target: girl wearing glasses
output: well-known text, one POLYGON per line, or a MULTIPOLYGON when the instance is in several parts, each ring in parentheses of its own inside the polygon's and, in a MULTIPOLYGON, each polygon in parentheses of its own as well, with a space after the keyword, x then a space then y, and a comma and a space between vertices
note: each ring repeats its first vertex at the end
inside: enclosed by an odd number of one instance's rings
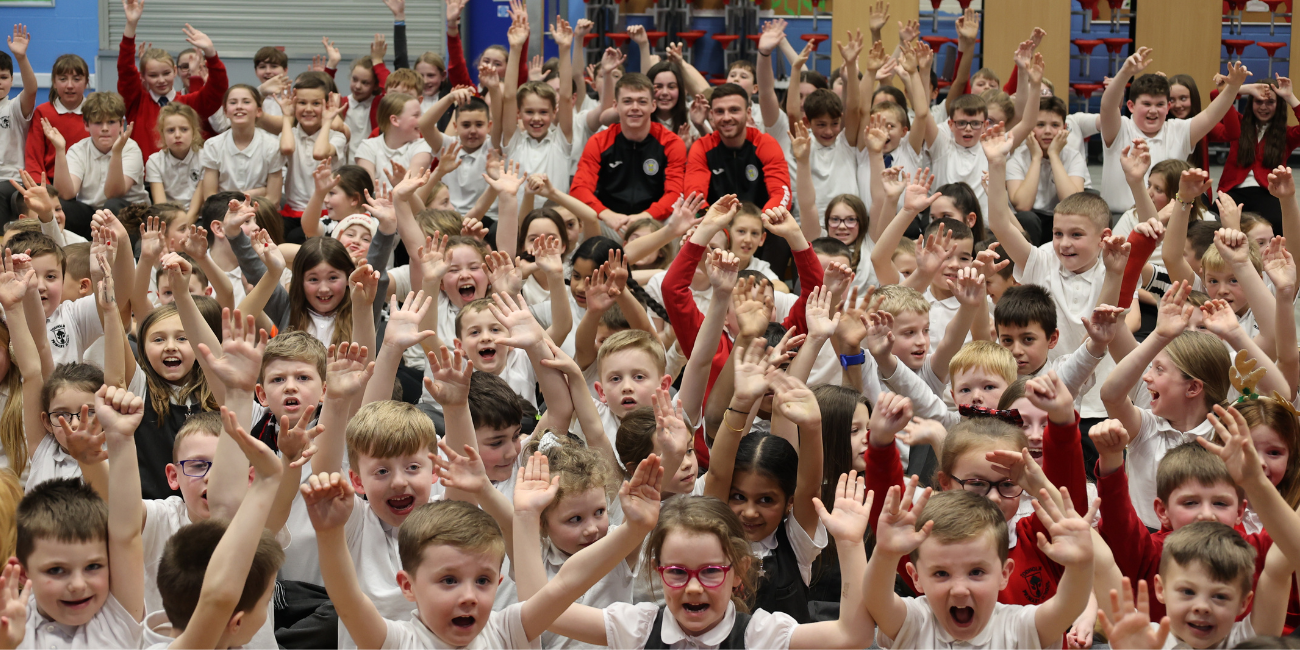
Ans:
POLYGON ((875 625, 864 607, 863 589, 866 561, 863 539, 872 498, 855 472, 840 476, 833 509, 829 513, 817 499, 817 511, 827 530, 835 537, 846 579, 839 620, 799 624, 790 612, 749 609, 761 579, 761 561, 754 555, 745 525, 726 503, 711 497, 681 495, 664 502, 657 524, 646 540, 642 575, 661 582, 665 604, 617 602, 601 609, 574 603, 548 630, 588 643, 615 648, 860 648, 872 646, 875 625))
POLYGON ((82 473, 78 458, 74 457, 68 436, 69 432, 85 432, 92 436, 99 434, 99 425, 94 416, 93 406, 95 391, 104 384, 104 373, 93 365, 74 362, 57 366, 45 383, 41 392, 39 424, 33 428, 32 415, 27 416, 28 445, 30 457, 27 491, 46 480, 81 477, 82 473), (32 431, 42 432, 38 440, 33 441, 32 431), (92 407, 82 408, 89 403, 92 407), (61 426, 64 421, 68 427, 61 426))

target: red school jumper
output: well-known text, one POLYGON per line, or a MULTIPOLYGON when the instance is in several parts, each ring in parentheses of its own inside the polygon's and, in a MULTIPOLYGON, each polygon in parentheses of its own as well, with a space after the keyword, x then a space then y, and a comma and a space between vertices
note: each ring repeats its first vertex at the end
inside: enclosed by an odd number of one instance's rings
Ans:
MULTIPOLYGON (((136 48, 136 38, 124 36, 121 41, 117 63, 118 75, 117 89, 125 101, 127 122, 135 124, 131 138, 140 146, 144 161, 161 148, 157 126, 157 122, 161 109, 145 86, 135 58, 136 48)), ((199 115, 202 126, 209 130, 208 119, 222 107, 222 98, 228 87, 227 71, 219 56, 205 58, 209 73, 208 80, 192 93, 178 94, 171 100, 192 106, 199 115)))

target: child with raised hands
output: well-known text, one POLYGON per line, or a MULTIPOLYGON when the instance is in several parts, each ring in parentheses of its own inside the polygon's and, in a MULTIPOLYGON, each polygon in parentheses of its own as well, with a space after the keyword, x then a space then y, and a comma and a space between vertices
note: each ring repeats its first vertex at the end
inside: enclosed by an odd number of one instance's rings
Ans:
POLYGON ((244 84, 236 84, 226 90, 222 100, 224 115, 231 123, 230 129, 206 141, 201 155, 204 178, 194 200, 204 201, 210 196, 219 192, 237 191, 266 197, 277 204, 282 194, 285 159, 280 152, 279 143, 275 136, 257 127, 257 121, 262 115, 262 94, 257 88, 244 84))
MULTIPOLYGON (((899 193, 902 198, 902 206, 896 212, 889 208, 882 208, 880 212, 872 211, 877 220, 886 224, 870 253, 873 270, 881 286, 899 284, 901 272, 894 266, 893 256, 909 227, 917 216, 926 210, 942 195, 937 192, 929 193, 935 177, 926 168, 922 168, 909 178, 906 173, 895 174, 895 186, 901 187, 899 193), (892 218, 885 216, 893 214, 892 218)), ((924 239, 917 241, 918 254, 925 243, 924 239)))
POLYGON ((866 608, 879 627, 882 648, 928 648, 957 641, 981 648, 1034 648, 1055 646, 1087 605, 1092 586, 1093 543, 1088 522, 1094 510, 1081 517, 1067 497, 1061 505, 1044 488, 1034 506, 1041 533, 1030 540, 1018 539, 1016 546, 1035 543, 1040 553, 1062 568, 1054 596, 1033 604, 1005 604, 999 601, 999 590, 1006 587, 1015 571, 1022 569, 1009 555, 1010 538, 1002 513, 988 500, 964 490, 942 492, 931 497, 928 489, 912 502, 917 483, 914 477, 904 491, 898 486, 890 487, 876 530, 877 542, 866 572, 866 608), (896 594, 892 587, 898 563, 904 562, 921 596, 907 599, 896 594))
MULTIPOLYGON (((1029 455, 1042 466, 1044 474, 1060 485, 1070 489, 1076 500, 1076 509, 1082 509, 1096 494, 1095 485, 1087 482, 1085 462, 1075 398, 1062 378, 1053 370, 1035 377, 1021 377, 1003 393, 997 405, 999 411, 1018 413, 1027 441, 1029 455)), ((1028 503, 1022 503, 1021 515, 1029 514, 1028 503)))
MULTIPOLYGON (((33 331, 26 314, 28 309, 40 309, 36 275, 25 255, 15 256, 6 248, 0 260, 0 305, 4 310, 8 321, 0 331, 3 335, 0 340, 7 340, 13 351, 12 358, 4 360, 5 376, 3 384, 5 406, 0 415, 0 444, 3 448, 3 465, 20 477, 25 474, 35 452, 45 440, 47 431, 42 421, 42 395, 47 378, 42 368, 41 353, 37 347, 37 340, 43 341, 43 331, 33 331)), ((46 442, 48 452, 58 447, 57 439, 52 449, 46 442)), ((68 470, 76 469, 74 462, 68 470)))
POLYGON ((517 71, 523 48, 527 44, 529 24, 526 12, 519 12, 508 32, 510 51, 504 81, 504 90, 500 109, 500 144, 508 158, 517 162, 530 173, 545 173, 558 189, 565 192, 569 189, 574 96, 570 58, 563 55, 572 46, 573 32, 567 20, 558 16, 549 31, 559 50, 559 90, 553 90, 543 82, 530 82, 520 86, 517 71), (518 128, 522 121, 523 130, 518 128))
POLYGON ((143 401, 118 387, 100 386, 91 400, 98 419, 102 420, 112 468, 108 470, 114 487, 106 505, 90 486, 77 479, 54 479, 33 487, 18 505, 16 520, 19 576, 5 576, 31 586, 24 593, 7 592, 3 608, 9 621, 8 647, 140 647, 144 614, 144 571, 138 522, 142 516, 132 435, 143 413, 143 401))
POLYGON ((283 502, 284 484, 298 485, 284 474, 289 463, 239 426, 234 412, 222 408, 222 427, 252 468, 252 480, 231 520, 213 519, 191 523, 180 528, 168 540, 159 565, 159 588, 164 598, 165 610, 146 619, 145 641, 153 648, 173 647, 180 648, 200 647, 231 648, 263 643, 273 624, 272 600, 276 587, 276 572, 286 557, 281 544, 270 532, 279 526, 272 522, 277 502, 283 502))
POLYGON ((787 613, 797 621, 809 622, 808 590, 813 562, 827 543, 826 531, 817 519, 813 501, 821 489, 821 414, 813 393, 800 381, 775 368, 771 359, 766 359, 764 341, 754 340, 736 359, 733 397, 712 446, 704 494, 724 500, 740 519, 753 550, 762 560, 764 576, 757 587, 755 604, 765 609, 787 613), (774 425, 782 417, 798 426, 798 451, 785 438, 772 434, 748 433, 760 400, 769 390, 776 391, 772 409, 774 425))
MULTIPOLYGON (((1184 302, 1191 289, 1188 282, 1176 282, 1162 298, 1155 329, 1133 352, 1122 358, 1101 387, 1100 394, 1110 416, 1120 421, 1131 437, 1126 464, 1133 507, 1144 524, 1157 529, 1161 524, 1152 504, 1156 496, 1156 470, 1161 458, 1171 449, 1194 438, 1210 435, 1213 429, 1206 417, 1214 405, 1225 403, 1229 396, 1228 372, 1232 363, 1225 345, 1213 334, 1188 329, 1192 314, 1197 308, 1184 302), (1145 407, 1135 405, 1133 391, 1144 381, 1150 398, 1145 407)), ((1217 323, 1218 308, 1211 306, 1202 313, 1217 323)), ((1110 473, 1116 469, 1103 467, 1099 472, 1110 473)), ((1282 388, 1282 382, 1265 385, 1282 388)))
POLYGON ((284 189, 284 205, 281 209, 282 216, 286 218, 287 231, 296 231, 294 217, 300 219, 313 194, 313 174, 320 164, 325 163, 335 170, 343 165, 347 156, 347 135, 341 130, 335 130, 333 126, 342 109, 339 94, 330 92, 330 83, 320 75, 303 74, 296 79, 292 88, 276 98, 282 109, 283 118, 279 141, 280 151, 287 161, 284 189))
POLYGON ((333 236, 335 231, 345 227, 343 222, 350 221, 368 230, 372 221, 365 211, 366 197, 374 193, 375 187, 372 175, 357 164, 334 167, 330 159, 320 161, 311 174, 313 188, 302 211, 301 232, 296 238, 289 231, 290 241, 324 235, 333 236))

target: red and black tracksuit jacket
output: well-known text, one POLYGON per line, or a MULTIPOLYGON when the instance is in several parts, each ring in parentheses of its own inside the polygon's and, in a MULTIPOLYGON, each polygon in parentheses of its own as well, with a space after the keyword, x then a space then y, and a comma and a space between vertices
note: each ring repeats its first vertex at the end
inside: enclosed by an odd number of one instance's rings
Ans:
POLYGON ((599 213, 607 209, 621 214, 632 215, 647 211, 654 219, 664 220, 671 214, 673 205, 682 194, 687 156, 683 141, 672 131, 655 122, 646 138, 638 143, 622 135, 621 123, 592 136, 586 144, 570 186, 570 194, 599 213))
POLYGON ((751 127, 746 130, 746 139, 740 147, 733 149, 722 144, 721 137, 717 131, 696 141, 690 150, 685 191, 704 193, 710 204, 725 195, 734 193, 740 201, 752 203, 766 209, 788 205, 791 196, 789 170, 781 147, 773 137, 751 127))

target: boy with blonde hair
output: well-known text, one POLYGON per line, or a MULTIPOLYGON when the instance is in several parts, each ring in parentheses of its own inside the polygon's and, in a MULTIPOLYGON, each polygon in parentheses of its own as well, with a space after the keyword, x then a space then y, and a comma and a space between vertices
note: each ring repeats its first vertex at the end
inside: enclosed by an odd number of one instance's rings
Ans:
POLYGON ((594 384, 598 413, 611 446, 616 443, 618 429, 623 419, 638 407, 653 405, 655 391, 670 388, 673 378, 665 373, 666 365, 665 351, 657 336, 642 330, 624 330, 607 337, 597 353, 596 365, 599 378, 594 384))
POLYGON ((91 217, 97 209, 106 209, 116 214, 130 204, 149 201, 143 175, 144 159, 139 145, 130 138, 135 125, 124 125, 126 106, 121 96, 112 92, 95 92, 88 96, 82 106, 82 114, 90 136, 70 146, 56 128, 46 123, 42 124, 46 137, 55 149, 55 166, 53 182, 58 191, 66 217, 71 223, 68 227, 82 236, 89 236, 91 217))
POLYGON ((1093 543, 1088 522, 1095 512, 1079 515, 1067 495, 1060 507, 1050 499, 1034 502, 1034 510, 1051 535, 1051 542, 1039 543, 1046 556, 1065 567, 1054 595, 1040 605, 1005 605, 997 602, 999 591, 1007 585, 1015 564, 1008 560, 1010 536, 1006 520, 998 506, 983 496, 963 490, 944 491, 931 497, 927 488, 913 504, 916 479, 912 479, 904 492, 897 485, 890 488, 876 528, 877 542, 866 571, 866 606, 881 631, 877 640, 883 648, 931 648, 952 645, 954 641, 977 648, 1038 648, 1055 646, 1088 604, 1093 582, 1093 543), (923 596, 904 599, 892 589, 900 560, 910 554, 907 570, 923 596))

